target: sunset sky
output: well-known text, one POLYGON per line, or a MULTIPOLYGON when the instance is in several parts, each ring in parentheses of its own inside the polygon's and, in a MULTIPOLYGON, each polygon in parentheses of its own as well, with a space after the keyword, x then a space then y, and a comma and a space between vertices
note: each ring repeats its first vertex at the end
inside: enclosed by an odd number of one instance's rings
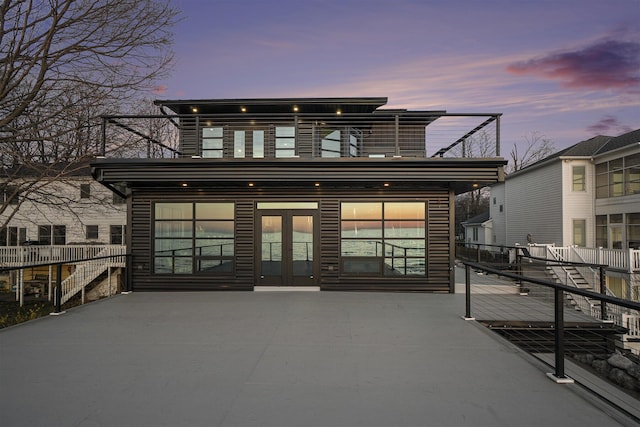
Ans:
POLYGON ((506 158, 513 145, 535 131, 552 140, 557 150, 599 134, 615 136, 640 127, 640 0, 268 0, 173 0, 173 5, 182 11, 182 19, 175 28, 175 67, 170 78, 160 83, 153 96, 160 99, 387 96, 389 100, 387 107, 447 111, 451 113, 502 113, 502 155, 506 158))

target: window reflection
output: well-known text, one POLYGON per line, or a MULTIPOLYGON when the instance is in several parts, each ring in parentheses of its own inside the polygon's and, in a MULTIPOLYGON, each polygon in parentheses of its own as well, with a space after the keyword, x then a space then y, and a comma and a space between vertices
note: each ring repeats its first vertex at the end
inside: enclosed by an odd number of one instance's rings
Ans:
POLYGON ((426 202, 344 202, 341 206, 341 250, 343 274, 366 275, 407 275, 424 276, 426 272, 426 202))

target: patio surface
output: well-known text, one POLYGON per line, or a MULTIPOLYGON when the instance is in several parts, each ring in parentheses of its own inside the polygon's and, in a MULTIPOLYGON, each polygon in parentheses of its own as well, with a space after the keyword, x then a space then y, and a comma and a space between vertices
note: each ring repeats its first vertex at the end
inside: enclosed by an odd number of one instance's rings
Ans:
POLYGON ((463 321, 464 294, 287 292, 195 293, 132 293, 75 308, 60 316, 51 316, 0 331, 0 426, 21 426, 465 426, 592 426, 631 425, 576 384, 557 385, 545 376, 548 369, 472 321, 463 321))

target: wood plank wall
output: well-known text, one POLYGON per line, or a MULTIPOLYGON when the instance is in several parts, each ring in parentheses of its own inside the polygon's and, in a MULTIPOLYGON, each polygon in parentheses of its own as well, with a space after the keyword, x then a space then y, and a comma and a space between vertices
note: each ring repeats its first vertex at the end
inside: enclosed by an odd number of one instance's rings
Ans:
POLYGON ((131 241, 133 290, 253 290, 255 257, 254 205, 256 201, 319 201, 321 232, 320 268, 321 272, 318 284, 324 290, 365 290, 449 292, 452 275, 449 271, 453 261, 453 220, 452 215, 453 195, 446 188, 432 188, 420 190, 396 190, 390 191, 367 188, 356 188, 344 190, 320 189, 311 192, 300 189, 277 190, 261 189, 234 189, 212 188, 208 189, 133 189, 131 207, 131 241), (421 200, 427 202, 428 211, 427 246, 427 266, 428 272, 426 277, 358 277, 340 276, 340 201, 395 201, 421 200), (219 277, 203 275, 152 275, 152 204, 156 201, 168 202, 175 201, 236 201, 236 275, 231 277, 219 277))

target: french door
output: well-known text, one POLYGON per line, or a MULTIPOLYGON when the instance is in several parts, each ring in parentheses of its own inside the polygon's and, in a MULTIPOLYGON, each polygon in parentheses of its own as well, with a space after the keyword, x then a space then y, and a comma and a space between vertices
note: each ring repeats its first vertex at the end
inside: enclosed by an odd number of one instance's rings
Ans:
POLYGON ((317 258, 316 241, 318 221, 316 217, 317 211, 293 209, 288 210, 270 210, 258 211, 257 220, 258 233, 257 256, 257 285, 288 286, 316 285, 317 258))

